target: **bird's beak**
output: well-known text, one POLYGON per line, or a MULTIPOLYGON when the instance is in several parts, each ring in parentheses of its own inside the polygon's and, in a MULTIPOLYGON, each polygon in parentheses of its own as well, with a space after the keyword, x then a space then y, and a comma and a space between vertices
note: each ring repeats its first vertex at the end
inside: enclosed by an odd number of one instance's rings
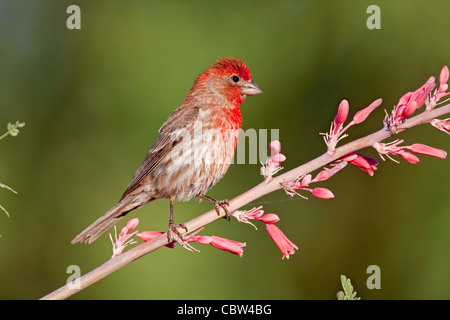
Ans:
POLYGON ((242 87, 242 93, 246 95, 253 95, 262 94, 263 92, 256 83, 252 81, 247 81, 242 87))

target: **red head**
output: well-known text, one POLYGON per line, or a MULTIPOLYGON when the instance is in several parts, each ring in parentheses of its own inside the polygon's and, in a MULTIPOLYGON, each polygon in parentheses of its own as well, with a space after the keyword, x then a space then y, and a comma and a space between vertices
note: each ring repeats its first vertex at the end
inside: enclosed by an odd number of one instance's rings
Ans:
POLYGON ((228 75, 235 74, 241 78, 246 81, 250 81, 251 79, 250 71, 248 68, 241 60, 233 58, 222 58, 217 60, 217 64, 213 64, 213 66, 209 69, 217 75, 228 75))
POLYGON ((232 109, 241 105, 247 95, 254 95, 262 93, 262 91, 255 82, 252 81, 249 69, 241 60, 233 58, 221 58, 209 68, 198 76, 185 102, 191 102, 193 98, 203 105, 218 106, 232 109))

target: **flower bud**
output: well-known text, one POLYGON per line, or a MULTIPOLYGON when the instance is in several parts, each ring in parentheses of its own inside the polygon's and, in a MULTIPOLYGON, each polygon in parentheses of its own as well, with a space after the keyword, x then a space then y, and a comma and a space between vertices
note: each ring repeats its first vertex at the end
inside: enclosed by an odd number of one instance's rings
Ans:
POLYGON ((337 116, 336 114, 335 122, 338 124, 343 124, 346 120, 348 115, 349 109, 349 104, 347 100, 342 100, 342 101, 339 106, 337 116))
POLYGON ((441 71, 440 75, 439 80, 440 85, 442 85, 446 84, 449 78, 449 70, 447 66, 444 66, 441 71))
POLYGON ((270 223, 275 223, 279 221, 280 219, 278 215, 271 213, 265 215, 259 219, 257 220, 259 220, 265 223, 265 224, 270 223))
POLYGON ((197 241, 198 243, 206 245, 206 244, 210 244, 212 242, 212 238, 209 236, 199 236, 197 239, 197 241))
POLYGON ((280 164, 286 160, 286 158, 283 154, 279 153, 276 154, 271 157, 271 161, 275 163, 280 164))
POLYGON ((438 158, 445 159, 448 153, 443 150, 435 148, 422 144, 417 143, 411 145, 410 150, 415 153, 423 154, 436 157, 438 158))
POLYGON ((130 220, 126 223, 125 227, 129 230, 132 230, 136 228, 137 227, 139 223, 139 219, 138 218, 134 218, 130 220))
POLYGON ((417 108, 417 102, 415 101, 411 101, 413 102, 408 103, 404 109, 403 109, 402 113, 402 117, 405 118, 406 118, 413 114, 417 108))
POLYGON ((358 124, 364 121, 368 117, 370 113, 382 103, 382 99, 380 98, 371 103, 369 106, 361 110, 356 113, 353 119, 354 124, 358 124))
POLYGON ((269 147, 273 155, 280 153, 281 149, 281 143, 277 140, 272 141, 269 145, 269 147))
POLYGON ((329 190, 325 188, 320 188, 314 188, 312 191, 313 196, 314 196, 321 199, 329 199, 334 198, 334 194, 329 190))

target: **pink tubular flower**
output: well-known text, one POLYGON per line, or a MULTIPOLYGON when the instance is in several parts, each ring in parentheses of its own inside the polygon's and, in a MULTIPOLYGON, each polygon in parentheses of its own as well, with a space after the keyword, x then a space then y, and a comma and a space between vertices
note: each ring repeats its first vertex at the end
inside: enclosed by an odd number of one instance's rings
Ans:
POLYGON ((408 92, 402 96, 399 100, 398 105, 407 105, 410 100, 411 96, 415 93, 413 92, 408 92))
POLYGON ((155 231, 142 231, 144 232, 137 233, 136 236, 140 238, 142 241, 146 242, 151 240, 164 233, 165 232, 155 231))
POLYGON ((427 110, 431 110, 436 106, 438 101, 444 97, 450 95, 450 92, 446 92, 448 89, 448 84, 447 84, 449 77, 449 70, 447 66, 444 66, 441 70, 439 78, 439 87, 435 90, 433 94, 427 102, 427 110))
POLYGON ((355 152, 352 152, 341 158, 340 159, 340 160, 349 162, 350 164, 354 165, 362 170, 372 176, 374 175, 374 171, 377 169, 378 161, 375 159, 361 155, 355 152))
MULTIPOLYGON (((241 211, 237 210, 231 214, 241 222, 245 222, 251 224, 256 228, 253 224, 248 221, 248 219, 253 219, 261 221, 266 225, 266 229, 270 237, 277 245, 283 253, 283 260, 286 256, 287 260, 290 254, 292 254, 299 248, 289 240, 278 227, 273 224, 280 220, 279 216, 273 213, 265 214, 260 205, 260 207, 254 208, 248 211, 241 211)), ((231 252, 235 254, 242 255, 242 247, 246 245, 241 243, 236 243, 225 241, 221 238, 217 237, 211 237, 195 236, 188 239, 188 241, 196 241, 203 244, 210 244, 224 250, 231 252), (194 237, 194 240, 190 239, 194 237)), ((318 190, 319 193, 323 191, 318 190)), ((320 187, 315 189, 321 189, 320 187)))
POLYGON ((374 109, 378 107, 382 103, 382 99, 378 99, 373 102, 367 107, 357 112, 353 118, 353 120, 344 127, 343 124, 347 118, 349 109, 349 105, 347 100, 342 100, 339 106, 337 114, 334 119, 331 125, 330 129, 328 133, 320 133, 324 136, 324 140, 327 146, 328 152, 329 154, 333 155, 335 151, 337 143, 348 135, 344 133, 347 129, 353 125, 358 124, 364 121, 374 109))
POLYGON ((241 258, 243 255, 243 249, 246 245, 246 243, 243 243, 223 238, 215 236, 211 236, 211 241, 212 242, 208 243, 217 248, 240 256, 241 258))
POLYGON ((266 228, 269 235, 281 251, 283 255, 282 259, 287 258, 285 259, 289 259, 289 255, 294 254, 296 249, 298 251, 298 247, 285 236, 284 234, 276 225, 272 224, 266 224, 266 228))
POLYGON ((402 117, 406 118, 410 116, 414 113, 417 108, 417 103, 416 101, 412 101, 406 105, 402 111, 402 117))
POLYGON ((276 154, 280 153, 281 149, 281 143, 277 140, 272 141, 269 145, 269 149, 270 148, 272 154, 276 154))
POLYGON ((347 162, 343 161, 341 161, 341 162, 337 164, 332 166, 331 168, 327 168, 319 172, 313 180, 309 181, 308 182, 306 185, 307 185, 311 182, 323 181, 328 179, 330 178, 339 171, 344 168, 347 164, 347 162))
POLYGON ((443 120, 437 119, 433 119, 430 123, 433 127, 450 135, 450 120, 449 122, 450 118, 448 118, 443 120))
MULTIPOLYGON (((447 66, 444 66, 441 71, 439 79, 440 86, 446 85, 449 78, 449 70, 447 66)), ((447 90, 442 90, 445 91, 447 90)))
POLYGON ((281 219, 278 216, 278 215, 271 213, 267 214, 266 214, 262 217, 257 220, 259 220, 266 224, 272 224, 277 222, 281 219))
MULTIPOLYGON (((397 105, 393 109, 390 114, 386 114, 384 121, 385 127, 392 133, 397 133, 400 125, 418 109, 424 104, 426 105, 426 111, 430 111, 435 108, 437 102, 445 96, 450 95, 450 92, 446 92, 448 88, 447 82, 449 77, 449 71, 447 66, 444 66, 441 71, 439 78, 439 86, 432 95, 431 93, 436 86, 436 81, 434 77, 430 77, 420 88, 412 92, 408 92, 401 97, 397 105)), ((438 124, 431 122, 432 125, 437 127, 438 124)))
POLYGON ((376 142, 373 146, 377 151, 380 155, 380 156, 384 161, 383 154, 393 161, 398 163, 398 161, 389 156, 392 155, 402 156, 407 162, 414 164, 418 163, 420 161, 419 158, 410 152, 403 150, 408 149, 415 153, 419 154, 423 154, 436 157, 438 158, 445 159, 448 154, 443 150, 435 148, 422 144, 417 143, 410 146, 398 146, 405 141, 403 140, 396 140, 390 143, 384 143, 376 142))
POLYGON ((399 153, 399 155, 403 157, 406 161, 412 164, 416 164, 420 162, 420 159, 418 157, 411 153, 403 150, 402 149, 399 153))
POLYGON ((120 236, 123 236, 125 234, 130 230, 131 230, 135 229, 138 225, 139 224, 139 220, 138 218, 134 218, 130 220, 129 220, 121 231, 120 234, 120 236))
MULTIPOLYGON (((404 142, 404 140, 396 140, 394 141, 389 143, 385 143, 375 142, 373 146, 383 160, 384 162, 385 160, 383 156, 384 155, 385 155, 394 162, 399 163, 397 160, 393 159, 390 155, 391 154, 399 156, 403 156, 404 150, 403 152, 402 147, 398 147, 398 145, 404 142)), ((408 161, 408 158, 404 159, 408 161)), ((408 154, 405 156, 408 157, 408 154)))
MULTIPOLYGON (((216 236, 207 236, 203 235, 199 236, 195 235, 192 235, 185 241, 190 242, 197 242, 200 244, 206 245, 209 244, 219 249, 238 255, 241 257, 243 256, 243 249, 246 245, 246 243, 243 243, 216 236)), ((198 232, 204 229, 202 228, 196 232, 198 232)))
POLYGON ((343 124, 346 120, 348 115, 349 109, 349 104, 347 100, 342 100, 339 106, 337 114, 334 120, 334 128, 333 133, 337 133, 338 130, 342 129, 342 126, 343 124))
MULTIPOLYGON (((308 186, 311 183, 312 179, 312 175, 310 174, 306 174, 308 175, 303 176, 303 179, 302 177, 299 185, 300 187, 304 187, 308 186)), ((317 176, 316 177, 317 179, 317 176)))
POLYGON ((262 164, 261 172, 264 177, 266 183, 268 183, 272 180, 272 176, 278 172, 279 171, 283 169, 280 165, 280 164, 286 160, 286 157, 282 154, 280 153, 281 149, 281 143, 277 140, 275 140, 270 143, 269 147, 271 150, 271 156, 268 160, 267 158, 266 164, 262 164))
MULTIPOLYGON (((136 236, 140 238, 142 241, 146 242, 152 240, 152 239, 157 237, 164 233, 165 232, 155 231, 142 231, 144 232, 137 233, 136 236)), ((174 243, 169 243, 171 244, 166 245, 166 247, 172 248, 176 248, 175 247, 174 243)))
POLYGON ((119 234, 119 237, 117 237, 117 231, 116 226, 114 226, 115 232, 115 237, 114 235, 115 240, 113 240, 111 233, 109 234, 113 248, 113 253, 112 258, 122 253, 125 248, 129 245, 136 243, 137 242, 131 239, 130 238, 134 236, 139 232, 137 231, 132 232, 134 233, 128 234, 128 231, 130 231, 136 228, 139 223, 139 219, 138 218, 134 218, 129 221, 126 224, 121 230, 119 234))
POLYGON ((357 112, 354 117, 352 122, 355 124, 358 124, 364 121, 369 116, 372 111, 378 107, 382 103, 382 99, 380 98, 373 102, 367 107, 357 112))
POLYGON ((334 198, 334 194, 329 190, 325 188, 314 188, 312 191, 313 196, 314 196, 321 199, 329 199, 334 198))
POLYGON ((434 94, 431 100, 433 100, 432 103, 434 102, 434 103, 439 100, 445 96, 449 95, 450 93, 446 93, 446 92, 448 88, 448 84, 447 84, 449 77, 449 70, 447 66, 444 66, 441 71, 439 79, 439 87, 434 94))
POLYGON ((300 196, 301 198, 308 199, 308 198, 300 194, 296 190, 301 190, 311 192, 313 196, 322 199, 329 199, 334 198, 333 194, 330 190, 323 188, 316 188, 312 189, 307 187, 309 183, 316 182, 315 180, 311 180, 311 175, 304 175, 306 176, 301 176, 291 182, 286 182, 280 183, 281 186, 288 195, 292 197, 296 195, 300 196))
POLYGON ((347 136, 344 132, 349 126, 343 129, 343 125, 347 117, 349 109, 349 104, 347 100, 342 100, 338 108, 337 114, 331 124, 329 132, 325 133, 319 133, 325 137, 323 137, 328 149, 328 153, 332 155, 335 152, 336 146, 339 141, 347 136))
MULTIPOLYGON (((243 253, 243 248, 247 244, 215 236, 195 235, 205 229, 202 227, 189 236, 185 241, 186 243, 191 242, 197 242, 204 245, 209 244, 215 247, 228 252, 238 255, 242 257, 243 253)), ((140 239, 146 242, 151 240, 159 236, 165 232, 157 231, 144 231, 136 234, 140 239)), ((187 244, 185 248, 191 251, 200 251, 187 244)), ((174 243, 169 243, 171 244, 165 245, 170 248, 174 248, 174 243)))
MULTIPOLYGON (((420 108, 425 102, 428 97, 428 96, 435 87, 436 86, 435 79, 434 77, 430 77, 424 85, 414 93, 418 95, 414 98, 417 103, 417 108, 420 108)), ((415 95, 411 96, 414 97, 415 95)))
MULTIPOLYGON (((397 133, 398 127, 400 125, 404 122, 404 120, 410 116, 426 102, 429 97, 431 92, 436 86, 435 79, 434 77, 430 77, 420 88, 413 92, 409 92, 403 95, 400 99, 398 103, 391 112, 391 116, 387 114, 384 120, 385 126, 393 133, 397 133)), ((433 103, 427 102, 427 110, 430 110, 434 107, 435 101, 433 103)))
POLYGON ((271 161, 275 164, 278 165, 285 161, 286 159, 286 158, 283 154, 279 153, 277 154, 276 154, 271 157, 271 161))
POLYGON ((409 148, 412 152, 420 154, 423 154, 436 157, 441 159, 445 159, 448 153, 443 150, 435 148, 423 144, 415 143, 417 144, 412 144, 409 148))
POLYGON ((279 221, 279 219, 278 215, 272 213, 264 214, 264 211, 262 210, 262 206, 258 206, 260 207, 255 207, 247 211, 243 210, 238 210, 234 211, 231 215, 233 216, 240 222, 246 223, 252 225, 257 231, 257 227, 252 223, 248 220, 258 220, 266 224, 269 223, 274 223, 278 221, 279 221))
POLYGON ((333 194, 330 190, 323 188, 319 188, 311 189, 306 187, 311 183, 313 183, 326 180, 330 178, 335 174, 342 169, 347 165, 347 161, 342 161, 336 164, 331 164, 331 168, 326 168, 318 173, 313 180, 311 174, 301 175, 293 181, 280 183, 285 192, 292 197, 297 195, 307 200, 307 197, 301 195, 294 190, 302 190, 306 191, 311 192, 313 196, 322 199, 329 199, 334 198, 333 194))
POLYGON ((233 216, 238 220, 236 221, 246 223, 252 225, 257 231, 257 227, 252 223, 249 220, 257 219, 258 220, 263 216, 264 212, 262 209, 262 206, 258 206, 260 207, 255 207, 250 210, 247 211, 243 210, 235 210, 232 214, 231 212, 231 216, 233 216))

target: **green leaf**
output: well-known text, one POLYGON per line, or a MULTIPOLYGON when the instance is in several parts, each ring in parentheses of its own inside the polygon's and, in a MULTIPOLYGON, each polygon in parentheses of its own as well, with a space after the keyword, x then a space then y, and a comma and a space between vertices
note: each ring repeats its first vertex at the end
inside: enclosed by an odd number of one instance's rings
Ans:
POLYGON ((337 299, 340 300, 358 300, 362 299, 360 297, 356 297, 357 291, 353 292, 354 289, 351 283, 350 279, 343 275, 342 274, 340 278, 341 280, 341 284, 344 291, 339 291, 337 294, 337 299))
POLYGON ((13 136, 17 136, 20 131, 19 132, 18 128, 21 128, 25 126, 25 123, 21 123, 18 121, 17 120, 15 124, 8 123, 7 125, 7 129, 10 135, 13 136))

